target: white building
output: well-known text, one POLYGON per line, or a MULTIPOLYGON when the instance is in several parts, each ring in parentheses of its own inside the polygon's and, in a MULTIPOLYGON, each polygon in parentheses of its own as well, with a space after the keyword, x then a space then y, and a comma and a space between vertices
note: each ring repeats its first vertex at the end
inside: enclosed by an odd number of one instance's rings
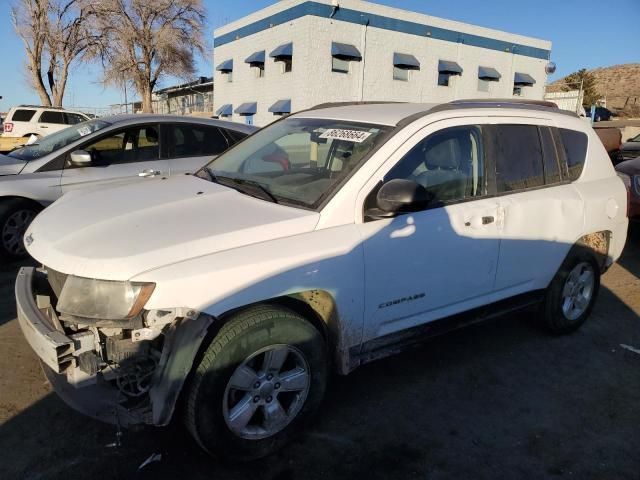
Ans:
POLYGON ((264 126, 282 115, 326 102, 373 100, 423 102, 445 102, 462 98, 508 98, 514 95, 542 100, 546 80, 545 68, 549 60, 551 42, 425 15, 357 0, 283 0, 214 31, 214 48, 215 80, 214 111, 222 117, 264 126))

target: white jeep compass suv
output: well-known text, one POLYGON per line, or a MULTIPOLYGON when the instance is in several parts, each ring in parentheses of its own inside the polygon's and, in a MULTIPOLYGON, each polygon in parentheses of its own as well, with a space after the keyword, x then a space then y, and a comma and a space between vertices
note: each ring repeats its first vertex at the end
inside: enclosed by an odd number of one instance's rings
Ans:
POLYGON ((330 371, 344 374, 419 340, 519 306, 536 306, 540 322, 554 334, 573 332, 588 318, 597 296, 601 274, 621 255, 627 233, 626 192, 594 130, 577 117, 544 102, 460 101, 442 105, 394 104, 336 104, 303 111, 280 120, 240 142, 197 173, 98 190, 71 192, 42 212, 26 231, 25 246, 43 268, 22 268, 15 283, 19 318, 24 335, 41 360, 46 375, 63 400, 86 414, 114 423, 166 425, 181 401, 188 429, 207 452, 240 459, 256 458, 272 452, 299 431, 320 404, 330 371))

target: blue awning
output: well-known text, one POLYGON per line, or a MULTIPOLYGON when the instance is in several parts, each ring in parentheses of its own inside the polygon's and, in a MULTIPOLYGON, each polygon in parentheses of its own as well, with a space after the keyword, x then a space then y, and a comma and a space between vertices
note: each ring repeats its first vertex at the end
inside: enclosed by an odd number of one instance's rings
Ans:
POLYGON ((393 60, 394 66, 401 68, 408 69, 413 69, 420 70, 420 63, 415 56, 408 54, 394 53, 393 60))
POLYGON ((246 57, 245 63, 252 64, 250 65, 259 64, 264 64, 265 62, 265 51, 263 50, 254 53, 247 58, 246 57))
POLYGON ((256 114, 257 110, 257 102, 248 102, 240 105, 234 112, 240 115, 252 115, 256 114))
POLYGON ((493 68, 489 67, 483 67, 479 67, 478 75, 479 79, 493 81, 497 81, 501 78, 501 74, 493 68))
POLYGON ((534 78, 527 74, 516 72, 514 76, 514 85, 519 86, 533 86, 536 82, 534 78))
POLYGON ((216 111, 216 115, 221 116, 231 116, 233 112, 233 108, 232 104, 225 104, 216 111))
POLYGON ((233 71, 233 59, 231 59, 223 62, 217 66, 216 70, 221 71, 219 72, 227 73, 233 71))
POLYGON ((293 43, 288 43, 279 46, 270 53, 270 57, 278 59, 283 58, 291 58, 293 54, 293 43))
POLYGON ((463 70, 457 62, 451 61, 439 60, 438 69, 439 73, 447 73, 453 75, 462 75, 463 70))
POLYGON ((268 110, 269 112, 276 113, 291 113, 291 101, 290 99, 286 99, 284 100, 280 100, 274 103, 268 110))
POLYGON ((359 51, 355 46, 347 44, 332 42, 331 55, 334 57, 345 60, 361 60, 362 57, 359 51))

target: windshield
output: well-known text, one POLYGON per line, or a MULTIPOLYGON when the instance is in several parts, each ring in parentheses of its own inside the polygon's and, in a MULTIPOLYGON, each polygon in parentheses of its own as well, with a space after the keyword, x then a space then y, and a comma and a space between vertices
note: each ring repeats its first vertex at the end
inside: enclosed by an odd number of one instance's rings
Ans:
POLYGON ((377 148, 391 127, 325 119, 288 118, 259 131, 214 160, 199 172, 199 176, 240 190, 250 194, 258 189, 262 191, 261 197, 276 202, 316 209, 360 163, 366 156, 377 148), (248 184, 252 186, 251 192, 245 191, 248 184))
POLYGON ((38 159, 70 144, 81 138, 104 128, 112 124, 102 120, 91 120, 73 125, 60 131, 46 136, 38 140, 37 142, 15 150, 7 154, 12 157, 27 161, 38 159))
POLYGON ((629 141, 632 142, 640 142, 640 134, 635 137, 630 139, 629 141))

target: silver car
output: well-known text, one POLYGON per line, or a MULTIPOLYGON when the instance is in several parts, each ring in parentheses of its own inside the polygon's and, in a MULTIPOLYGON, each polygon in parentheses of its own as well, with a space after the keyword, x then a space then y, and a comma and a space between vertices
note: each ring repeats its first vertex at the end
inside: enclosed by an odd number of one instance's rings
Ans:
POLYGON ((11 260, 25 255, 23 236, 27 227, 38 212, 68 191, 121 181, 128 178, 164 176, 194 172, 213 158, 257 129, 251 126, 211 119, 158 115, 120 115, 83 122, 42 138, 32 144, 0 157, 0 258, 11 260))

